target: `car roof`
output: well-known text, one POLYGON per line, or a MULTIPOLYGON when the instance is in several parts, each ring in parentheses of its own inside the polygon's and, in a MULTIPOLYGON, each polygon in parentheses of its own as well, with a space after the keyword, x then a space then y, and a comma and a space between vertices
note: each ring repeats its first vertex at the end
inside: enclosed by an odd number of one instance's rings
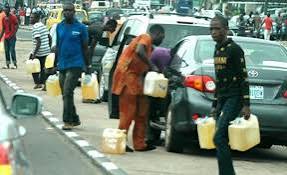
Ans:
MULTIPOLYGON (((228 38, 231 38, 236 41, 253 42, 265 44, 280 45, 280 44, 274 41, 265 40, 261 39, 248 37, 232 36, 228 36, 228 38)), ((185 39, 194 40, 194 39, 197 40, 212 40, 211 35, 198 35, 196 36, 189 36, 185 37, 185 39)))
POLYGON ((148 15, 136 15, 128 17, 128 19, 137 19, 143 21, 147 23, 156 24, 160 23, 161 24, 185 24, 196 25, 209 26, 210 21, 203 19, 188 16, 184 16, 175 14, 152 14, 152 16, 148 15))

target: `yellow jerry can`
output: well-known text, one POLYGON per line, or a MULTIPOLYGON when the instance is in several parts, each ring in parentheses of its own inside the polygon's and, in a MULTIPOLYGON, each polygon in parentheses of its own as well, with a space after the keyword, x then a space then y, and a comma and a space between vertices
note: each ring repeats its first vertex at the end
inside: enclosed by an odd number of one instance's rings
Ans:
POLYGON ((47 94, 50 96, 57 96, 61 95, 61 90, 59 80, 59 76, 55 74, 56 75, 50 75, 46 81, 46 86, 47 94))
POLYGON ((145 75, 144 86, 144 94, 148 96, 157 97, 163 98, 166 97, 168 88, 168 79, 164 77, 164 75, 160 73, 154 72, 148 72, 146 76, 145 75))
POLYGON ((228 129, 229 141, 229 142, 231 149, 241 151, 245 151, 255 146, 260 143, 260 132, 258 120, 256 116, 255 115, 251 115, 249 119, 245 120, 243 117, 235 119, 235 120, 231 122, 231 124, 228 129))
POLYGON ((99 87, 97 77, 97 75, 93 73, 90 75, 86 75, 84 72, 82 75, 81 81, 82 99, 96 100, 98 98, 99 94, 99 87))
POLYGON ((38 59, 32 59, 34 60, 28 59, 30 60, 26 60, 25 65, 26 72, 29 74, 35 73, 39 73, 41 71, 40 62, 38 59))
POLYGON ((45 64, 45 68, 49 69, 47 68, 53 68, 54 66, 55 57, 55 53, 51 53, 46 57, 45 64))
POLYGON ((207 117, 205 118, 201 118, 197 119, 196 124, 197 122, 197 129, 199 142, 200 148, 205 149, 215 149, 215 146, 213 140, 215 132, 216 123, 214 119, 211 117, 207 117))
POLYGON ((105 128, 107 129, 104 129, 102 137, 102 152, 112 154, 123 154, 125 153, 126 145, 126 131, 124 130, 109 128, 105 128))

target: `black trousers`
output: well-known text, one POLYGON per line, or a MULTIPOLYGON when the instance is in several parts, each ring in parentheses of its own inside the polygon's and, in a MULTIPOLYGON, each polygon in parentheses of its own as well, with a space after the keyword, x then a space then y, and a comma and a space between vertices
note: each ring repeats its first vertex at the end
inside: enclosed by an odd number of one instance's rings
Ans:
POLYGON ((230 97, 218 98, 217 109, 218 112, 217 115, 216 128, 217 126, 216 132, 214 138, 214 142, 216 146, 219 171, 219 175, 235 175, 229 144, 228 135, 228 128, 230 121, 234 120, 237 116, 238 117, 242 108, 242 101, 240 96, 234 96, 230 97))
POLYGON ((39 73, 32 73, 33 79, 35 84, 45 84, 45 82, 47 78, 47 76, 46 76, 44 67, 45 65, 46 56, 41 56, 43 57, 37 57, 35 58, 39 60, 41 69, 39 73))
POLYGON ((76 87, 78 83, 78 79, 80 78, 82 71, 82 69, 80 68, 68 68, 70 69, 62 70, 60 71, 59 78, 60 85, 62 93, 63 103, 63 122, 71 124, 74 123, 80 122, 79 117, 76 112, 76 108, 74 102, 74 90, 76 87))

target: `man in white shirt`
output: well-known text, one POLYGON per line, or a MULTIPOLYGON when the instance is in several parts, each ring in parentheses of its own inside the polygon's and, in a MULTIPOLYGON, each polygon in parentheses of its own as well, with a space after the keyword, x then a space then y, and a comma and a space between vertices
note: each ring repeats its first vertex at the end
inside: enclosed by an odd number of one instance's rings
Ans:
POLYGON ((26 20, 25 18, 26 25, 29 25, 30 23, 30 21, 31 9, 28 5, 26 9, 26 15, 25 13, 26 20))

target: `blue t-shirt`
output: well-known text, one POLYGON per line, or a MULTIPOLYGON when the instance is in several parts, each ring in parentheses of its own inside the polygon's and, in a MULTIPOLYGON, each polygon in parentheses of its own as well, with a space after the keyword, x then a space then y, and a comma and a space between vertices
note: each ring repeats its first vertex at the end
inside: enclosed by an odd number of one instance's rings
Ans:
POLYGON ((57 44, 58 54, 57 58, 58 62, 58 66, 57 64, 59 70, 64 70, 70 68, 84 68, 84 64, 83 43, 88 41, 88 34, 87 27, 83 24, 79 22, 76 19, 72 24, 68 24, 63 21, 57 25, 57 30, 56 28, 57 36, 57 44))

